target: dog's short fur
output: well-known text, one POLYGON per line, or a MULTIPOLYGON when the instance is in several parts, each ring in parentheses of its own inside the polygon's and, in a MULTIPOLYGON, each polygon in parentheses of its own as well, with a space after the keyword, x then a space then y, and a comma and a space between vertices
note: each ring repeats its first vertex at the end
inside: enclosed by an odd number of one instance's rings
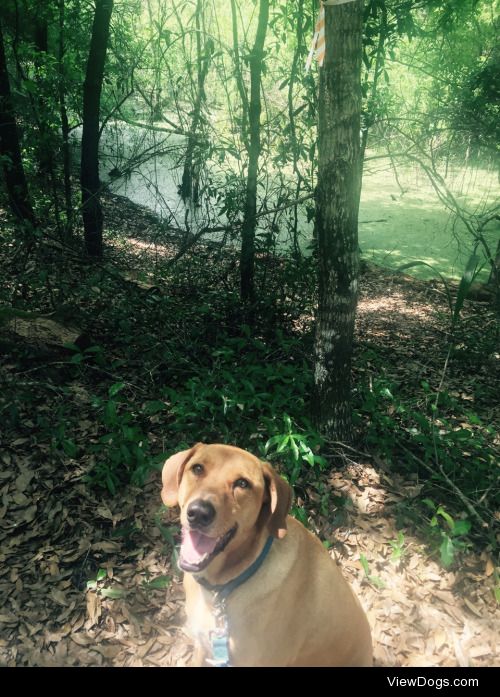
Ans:
POLYGON ((211 656, 209 634, 215 627, 212 599, 213 595, 195 580, 195 576, 203 577, 211 584, 224 584, 244 572, 259 555, 270 535, 275 538, 268 555, 259 569, 252 577, 232 592, 227 601, 230 663, 234 666, 368 666, 372 664, 371 634, 366 617, 352 590, 320 541, 288 514, 291 502, 291 488, 272 468, 249 453, 233 446, 196 444, 193 448, 178 453, 167 460, 163 469, 162 500, 169 506, 180 504, 183 532, 180 565, 185 571, 186 608, 189 632, 196 645, 194 664, 203 665, 211 656))

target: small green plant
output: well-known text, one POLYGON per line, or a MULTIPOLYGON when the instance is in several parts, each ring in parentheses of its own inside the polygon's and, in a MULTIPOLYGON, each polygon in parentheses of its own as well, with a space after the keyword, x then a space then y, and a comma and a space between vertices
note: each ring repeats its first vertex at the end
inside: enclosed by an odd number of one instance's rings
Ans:
MULTIPOLYGON (((474 507, 485 521, 498 504, 498 489, 496 485, 498 474, 498 449, 495 429, 472 411, 470 401, 463 400, 455 393, 433 388, 428 381, 418 379, 415 384, 406 386, 407 392, 403 392, 403 388, 381 376, 361 385, 358 392, 359 416, 364 425, 367 448, 373 450, 400 470, 413 474, 416 467, 426 495, 434 496, 437 489, 442 496, 443 487, 448 493, 446 512, 456 518, 463 509, 464 496, 472 502, 474 507), (439 411, 435 405, 439 395, 439 411), (477 492, 486 492, 482 496, 477 492)), ((446 524, 445 532, 455 545, 461 541, 464 527, 460 524, 454 535, 446 524)), ((423 531, 421 515, 419 511, 413 522, 429 538, 429 524, 423 531)), ((485 529, 476 528, 475 533, 480 535, 485 529)), ((440 513, 438 517, 444 524, 444 517, 440 513)))
POLYGON ((143 587, 148 590, 163 590, 169 587, 171 583, 172 578, 169 576, 165 576, 161 575, 151 580, 145 579, 142 583, 143 587))
MULTIPOLYGON (((109 388, 107 400, 96 396, 92 405, 96 409, 98 417, 107 431, 91 446, 95 456, 96 462, 91 472, 87 477, 87 481, 92 485, 107 489, 113 496, 120 485, 129 482, 136 485, 142 485, 147 474, 153 466, 153 459, 150 455, 148 439, 140 427, 140 414, 134 412, 129 408, 128 403, 123 394, 125 383, 119 382, 114 384, 109 388)), ((157 402, 145 404, 145 414, 151 414, 156 408, 157 402)))
POLYGON ((430 520, 428 529, 434 546, 439 548, 441 563, 447 568, 451 566, 455 560, 457 553, 462 551, 470 545, 467 538, 471 528, 471 524, 469 520, 463 519, 456 520, 440 505, 436 506, 432 500, 427 498, 422 501, 432 512, 432 516, 430 520))
POLYGON ((299 433, 292 423, 291 417, 285 414, 283 418, 284 426, 283 432, 271 437, 264 446, 264 456, 275 459, 279 455, 284 471, 292 485, 296 483, 301 473, 304 461, 311 468, 324 469, 327 465, 326 460, 312 451, 322 443, 319 436, 311 431, 299 433))
POLYGON ((102 368, 107 368, 107 363, 105 353, 103 348, 98 345, 91 346, 82 350, 79 346, 69 343, 64 345, 65 348, 73 352, 69 362, 73 365, 82 365, 88 362, 95 362, 96 365, 102 368))
POLYGON ((91 580, 87 581, 87 589, 90 590, 97 590, 99 582, 102 581, 107 578, 107 573, 105 569, 99 569, 96 575, 96 578, 91 580))
POLYGON ((300 522, 307 528, 310 528, 307 511, 302 507, 295 505, 293 505, 291 509, 291 515, 300 522))
POLYGON ((178 570, 178 564, 179 556, 176 539, 181 531, 177 525, 165 525, 162 520, 162 517, 166 509, 165 505, 161 507, 154 516, 155 523, 167 547, 171 549, 170 557, 172 569, 178 578, 181 574, 178 570))
POLYGON ((360 562, 365 573, 365 575, 369 583, 370 583, 374 586, 379 589, 385 589, 385 584, 381 578, 377 576, 372 575, 370 572, 369 564, 364 554, 360 554, 360 562))
POLYGON ((397 539, 390 541, 389 545, 390 544, 393 550, 391 556, 391 561, 397 562, 401 561, 406 553, 405 544, 405 537, 403 532, 399 531, 398 534, 397 539))
POLYGON ((95 579, 87 580, 87 590, 91 590, 94 591, 103 597, 114 599, 124 597, 125 593, 124 589, 110 588, 104 588, 102 584, 107 577, 107 573, 105 569, 99 569, 95 579))

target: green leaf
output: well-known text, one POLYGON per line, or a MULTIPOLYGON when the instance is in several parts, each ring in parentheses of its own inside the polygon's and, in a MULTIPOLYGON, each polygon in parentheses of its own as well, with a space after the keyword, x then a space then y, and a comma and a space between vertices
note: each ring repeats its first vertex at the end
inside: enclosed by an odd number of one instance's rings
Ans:
POLYGON ((290 439, 290 436, 285 436, 278 447, 276 452, 282 452, 285 448, 287 444, 290 439))
POLYGON ((100 581, 106 578, 107 577, 107 573, 105 569, 99 569, 97 575, 96 580, 99 581, 100 581))
POLYGON ((171 581, 171 576, 160 576, 150 581, 145 583, 146 586, 151 589, 158 589, 162 590, 166 588, 170 585, 171 581))
POLYGON ((455 526, 453 532, 455 536, 467 535, 470 531, 471 527, 471 522, 468 520, 459 520, 455 522, 455 526))
POLYGON ((124 597, 126 594, 124 590, 122 589, 116 589, 108 588, 110 589, 103 588, 100 592, 103 597, 111 598, 112 599, 116 599, 124 597))
POLYGON ((153 400, 148 402, 147 402, 143 410, 146 415, 153 415, 159 413, 159 412, 167 409, 167 405, 163 402, 158 400, 153 400))
POLYGON ((360 562, 364 571, 366 576, 368 577, 370 575, 368 562, 364 554, 360 554, 360 562))
POLYGON ((452 325, 455 325, 459 317, 460 312, 474 280, 481 269, 480 260, 478 256, 473 252, 468 261, 464 272, 460 281, 454 308, 452 319, 452 325))
POLYGON ((440 553, 442 562, 445 567, 449 567, 453 563, 455 551, 455 547, 452 540, 449 536, 444 534, 443 536, 443 540, 440 546, 440 553))
POLYGON ((71 343, 67 343, 63 344, 63 348, 80 353, 81 349, 76 344, 69 342, 71 343))
POLYGON ((372 575, 368 576, 368 580, 379 589, 383 589, 385 588, 385 584, 381 578, 377 576, 370 576, 372 575))
POLYGON ((441 515, 447 523, 451 531, 454 531, 455 526, 455 522, 453 518, 444 510, 442 506, 439 506, 436 512, 437 515, 441 515))
POLYGON ((109 388, 108 393, 110 397, 114 397, 117 394, 125 387, 125 383, 123 382, 119 382, 115 383, 109 388))
POLYGON ((402 554, 402 549, 399 547, 394 547, 393 551, 391 555, 391 560, 393 561, 397 561, 401 558, 402 554))

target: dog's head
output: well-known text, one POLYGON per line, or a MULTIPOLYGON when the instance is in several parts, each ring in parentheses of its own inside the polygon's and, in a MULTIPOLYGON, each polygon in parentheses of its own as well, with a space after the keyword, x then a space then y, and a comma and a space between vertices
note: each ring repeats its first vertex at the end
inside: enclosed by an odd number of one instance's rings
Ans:
POLYGON ((165 504, 171 506, 179 504, 181 508, 182 539, 180 565, 186 571, 197 572, 203 570, 218 556, 235 550, 256 533, 266 527, 270 535, 280 538, 286 536, 286 517, 290 509, 292 494, 291 488, 269 465, 243 450, 232 446, 196 444, 193 448, 175 454, 166 461, 162 475, 162 499, 165 504))

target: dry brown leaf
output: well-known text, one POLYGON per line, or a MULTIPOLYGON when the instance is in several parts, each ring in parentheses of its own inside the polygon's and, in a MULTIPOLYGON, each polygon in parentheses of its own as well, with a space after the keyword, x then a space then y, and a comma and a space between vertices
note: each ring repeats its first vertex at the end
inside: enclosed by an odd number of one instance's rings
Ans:
POLYGON ((156 637, 149 640, 144 644, 143 645, 138 647, 137 650, 137 655, 142 658, 144 658, 149 652, 156 642, 156 637))
POLYGON ((491 559, 489 557, 486 562, 485 573, 486 576, 489 577, 494 573, 495 567, 491 559))
POLYGON ((470 611, 478 617, 481 618, 482 614, 468 598, 464 598, 464 602, 470 611))
POLYGON ((0 613, 0 623, 3 623, 8 625, 13 624, 18 624, 18 618, 15 616, 10 614, 4 613, 0 613))
POLYGON ((468 651, 470 657, 475 658, 482 656, 487 656, 492 654, 492 647, 488 645, 484 644, 483 645, 471 646, 468 651))
POLYGON ((121 645, 117 644, 106 645, 102 644, 98 644, 93 647, 93 651, 100 653, 104 658, 113 660, 123 651, 123 647, 121 645))
POLYGON ((27 488, 34 476, 34 472, 26 469, 21 472, 21 474, 16 478, 15 483, 16 487, 19 492, 24 492, 27 488))
POLYGON ((71 634, 71 640, 80 646, 85 647, 95 643, 95 639, 86 635, 82 633, 71 634))
POLYGON ((113 520, 113 515, 111 511, 107 505, 103 504, 96 508, 96 513, 102 517, 106 519, 113 520))
POLYGON ((97 551, 102 551, 108 553, 119 552, 121 547, 120 543, 116 542, 103 541, 92 544, 92 550, 97 551))
POLYGON ((468 658, 463 648, 459 639, 453 631, 452 634, 452 639, 456 657, 458 661, 460 667, 469 667, 470 663, 468 658))
POLYGON ((60 590, 56 588, 52 588, 50 592, 51 597, 55 600, 55 602, 63 606, 67 606, 68 604, 68 599, 65 593, 64 593, 60 590))
POLYGON ((93 591, 87 591, 86 598, 87 615, 88 617, 90 627, 96 624, 102 613, 101 600, 99 596, 93 591))
POLYGON ((450 605, 455 605, 457 601, 451 592, 439 590, 434 590, 436 591, 432 591, 433 596, 450 605))
POLYGON ((438 629, 434 634, 434 640, 437 652, 445 645, 448 644, 448 636, 446 632, 442 629, 438 629))
POLYGON ((31 505, 33 506, 30 506, 24 510, 21 517, 23 521, 28 523, 33 521, 36 515, 37 511, 37 506, 35 505, 31 505))

